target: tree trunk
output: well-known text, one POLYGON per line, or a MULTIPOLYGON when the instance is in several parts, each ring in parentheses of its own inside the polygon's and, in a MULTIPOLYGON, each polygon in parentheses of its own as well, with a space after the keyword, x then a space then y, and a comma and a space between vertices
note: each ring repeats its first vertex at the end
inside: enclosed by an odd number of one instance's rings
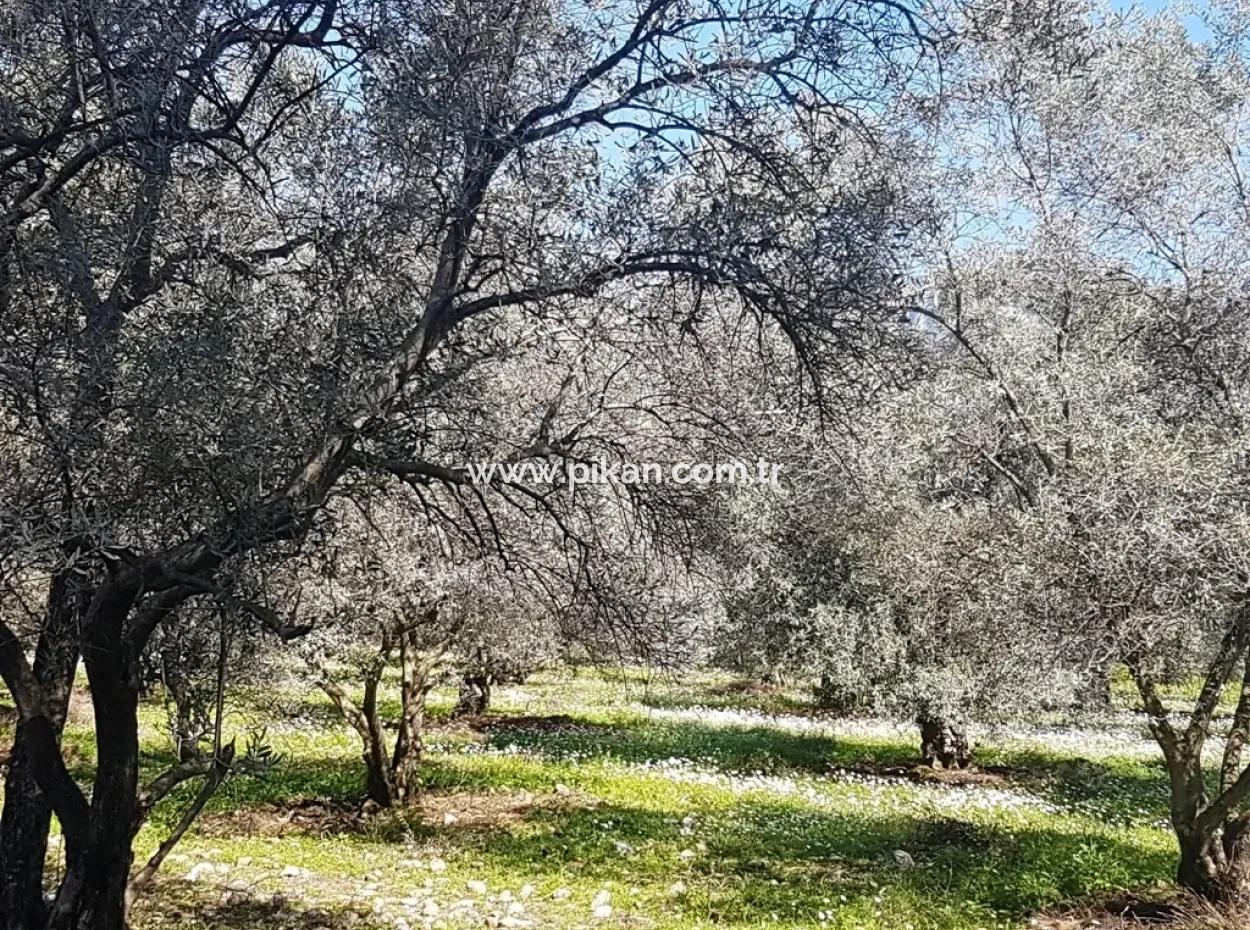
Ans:
POLYGON ((89 845, 82 855, 67 863, 67 870, 52 908, 47 926, 49 930, 126 930, 125 914, 127 881, 132 860, 129 837, 112 836, 112 831, 99 822, 93 806, 93 813, 89 845))
POLYGON ((175 745, 176 758, 180 762, 186 762, 195 758, 198 752, 199 741, 194 722, 190 700, 184 695, 175 695, 175 717, 173 738, 175 745))
POLYGON ((427 696, 431 688, 429 678, 433 662, 419 654, 410 631, 402 630, 400 636, 401 683, 401 718, 392 761, 392 776, 397 804, 411 804, 419 797, 421 789, 421 765, 423 753, 423 735, 427 696))
POLYGON ((1177 882, 1183 887, 1206 900, 1219 903, 1232 902, 1245 904, 1250 901, 1250 843, 1244 820, 1237 820, 1226 826, 1222 831, 1203 835, 1195 833, 1180 838, 1180 855, 1177 872, 1177 882))
POLYGON ((1223 878, 1226 897, 1244 905, 1250 901, 1250 814, 1244 813, 1226 825, 1221 840, 1225 854, 1225 872, 1223 878))
POLYGON ((365 745, 363 756, 366 768, 366 791, 369 799, 383 807, 391 807, 395 802, 395 785, 392 777, 391 762, 387 752, 384 731, 377 707, 377 693, 381 676, 381 665, 376 675, 370 674, 366 680, 361 710, 364 721, 364 731, 362 735, 365 745))
POLYGON ((392 758, 387 749, 385 731, 378 710, 378 692, 385 668, 393 647, 391 635, 384 632, 376 658, 364 671, 364 694, 359 708, 352 702, 342 687, 332 680, 324 668, 317 667, 317 683, 362 740, 362 758, 366 771, 366 792, 369 800, 382 807, 391 807, 395 802, 395 788, 392 769, 392 758))
POLYGON ((1198 818, 1182 829, 1176 829, 1180 851, 1177 872, 1177 883, 1202 898, 1212 902, 1250 904, 1250 813, 1241 813, 1214 827, 1203 829, 1198 818))
MULTIPOLYGON (((43 878, 52 809, 37 787, 24 725, 17 726, 4 791, 4 803, 0 821, 0 912, 5 930, 31 930, 44 927, 47 915, 43 895, 43 878)), ((79 657, 79 626, 85 595, 81 579, 68 571, 56 574, 50 584, 45 624, 36 648, 34 673, 44 692, 49 715, 58 743, 63 729, 79 657)))
POLYGON ((491 684, 489 675, 483 672, 471 671, 465 673, 462 677, 459 688, 457 704, 453 712, 453 716, 479 716, 486 713, 489 707, 491 695, 491 684))
POLYGON ((84 652, 95 717, 97 764, 84 839, 66 844, 66 872, 49 915, 48 930, 125 930, 126 889, 133 858, 132 841, 137 812, 139 741, 137 713, 140 678, 138 668, 122 637, 122 625, 133 599, 121 598, 122 604, 104 604, 90 619, 90 639, 84 652))
MULTIPOLYGON (((1208 785, 1202 762, 1202 746, 1183 743, 1169 746, 1167 750, 1172 823, 1180 851, 1176 875, 1178 884, 1204 899, 1215 902, 1250 902, 1250 815, 1245 813, 1230 815, 1222 820, 1210 818, 1209 810, 1208 785)), ((1237 718, 1245 717, 1245 701, 1239 703, 1237 718)))
POLYGON ((186 657, 176 654, 172 647, 166 644, 161 653, 161 673, 168 700, 174 704, 174 715, 172 736, 178 761, 185 762, 195 758, 199 751, 200 738, 204 733, 203 727, 198 725, 196 718, 196 704, 190 682, 181 667, 186 657))
POLYGON ((1087 676, 1078 689, 1076 697, 1079 709, 1086 710, 1107 710, 1111 708, 1113 703, 1112 686, 1112 666, 1108 663, 1103 663, 1090 669, 1087 676))
POLYGON ((918 722, 921 734, 921 755, 925 764, 934 768, 961 769, 967 768, 971 762, 971 747, 964 722, 933 715, 926 714, 919 717, 918 722))

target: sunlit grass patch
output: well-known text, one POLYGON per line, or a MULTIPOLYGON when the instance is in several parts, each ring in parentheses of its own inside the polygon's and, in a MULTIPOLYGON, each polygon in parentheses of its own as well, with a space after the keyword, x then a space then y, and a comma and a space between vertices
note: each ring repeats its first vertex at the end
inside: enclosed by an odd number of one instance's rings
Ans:
MULTIPOLYGON (((362 808, 364 777, 358 740, 317 691, 303 687, 241 693, 231 706, 225 730, 239 737, 262 728, 280 761, 267 776, 231 779, 218 793, 136 914, 136 930, 177 925, 185 930, 255 926, 401 928, 502 926, 568 928, 835 928, 839 930, 1019 930, 1040 910, 1118 890, 1149 888, 1170 877, 1175 845, 1160 820, 1166 815, 1166 784, 1157 761, 1140 755, 1079 757, 1069 742, 1051 752, 1024 732, 978 747, 978 760, 988 770, 966 781, 938 779, 916 769, 914 736, 906 726, 796 717, 796 708, 718 703, 727 675, 657 683, 631 672, 614 679, 552 671, 525 685, 498 689, 498 707, 486 720, 448 721, 453 691, 437 692, 424 775, 426 795, 415 809, 375 812, 362 808)), ((165 710, 155 701, 142 711, 144 778, 171 764, 165 710)), ((138 839, 139 857, 152 850, 195 788, 188 784, 161 805, 138 839)), ((88 778, 95 751, 86 724, 78 719, 67 731, 78 777, 88 778)))

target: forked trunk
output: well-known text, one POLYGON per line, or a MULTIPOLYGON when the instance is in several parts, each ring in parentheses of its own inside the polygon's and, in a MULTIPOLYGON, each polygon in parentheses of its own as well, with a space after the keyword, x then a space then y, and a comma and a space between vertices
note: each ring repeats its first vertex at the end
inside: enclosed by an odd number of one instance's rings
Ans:
MULTIPOLYGON (((4 791, 4 803, 0 821, 0 912, 5 930, 31 930, 43 927, 46 921, 43 882, 51 808, 37 787, 25 726, 17 726, 4 791)), ((46 705, 58 742, 64 725, 79 657, 79 627, 84 597, 80 579, 69 572, 59 573, 51 580, 46 621, 36 649, 34 672, 46 697, 46 705)))
POLYGON ((318 669, 318 684, 362 739, 362 756, 366 769, 366 788, 369 800, 384 808, 412 803, 420 796, 424 722, 428 694, 431 689, 433 670, 447 648, 447 642, 425 654, 421 653, 414 630, 401 628, 384 632, 376 659, 365 672, 363 700, 358 708, 343 689, 329 677, 323 669, 318 669), (399 646, 401 671, 401 717, 394 745, 388 752, 385 730, 378 709, 378 692, 386 665, 395 645, 399 646))
POLYGON ((66 834, 66 870, 48 919, 48 930, 125 930, 126 890, 133 857, 132 844, 137 812, 139 741, 137 713, 139 689, 139 671, 121 635, 121 625, 131 602, 123 597, 118 604, 106 601, 95 618, 84 654, 94 709, 97 762, 87 823, 66 834))
POLYGON ((1250 666, 1243 671, 1241 694, 1226 741, 1214 798, 1208 796, 1210 783, 1202 761, 1209 723, 1222 684, 1230 675, 1231 667, 1208 677, 1200 707, 1183 738, 1165 722, 1165 712, 1153 688, 1143 688, 1143 696, 1158 722, 1154 726, 1168 765, 1172 825, 1178 840, 1180 854, 1177 869, 1178 884, 1208 901, 1250 904, 1250 813, 1241 812, 1236 792, 1241 780, 1241 755, 1250 722, 1250 666))

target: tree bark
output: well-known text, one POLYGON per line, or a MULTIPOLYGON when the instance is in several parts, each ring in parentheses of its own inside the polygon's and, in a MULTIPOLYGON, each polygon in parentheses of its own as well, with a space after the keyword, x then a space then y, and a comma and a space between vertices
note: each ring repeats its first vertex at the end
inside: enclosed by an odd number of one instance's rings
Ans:
MULTIPOLYGON (((17 726, 4 791, 4 804, 0 819, 0 912, 5 930, 30 930, 43 927, 47 917, 43 893, 43 878, 52 808, 38 788, 26 725, 17 726)), ((45 624, 38 641, 33 671, 45 695, 45 705, 58 745, 63 730, 79 658, 79 626, 86 596, 81 578, 67 571, 57 573, 50 583, 45 624)))
POLYGON ((431 688, 430 675, 436 658, 422 657, 416 647, 412 630, 405 629, 400 632, 401 686, 401 718, 392 761, 392 773, 396 804, 411 804, 420 796, 421 786, 420 771, 424 748, 423 735, 427 697, 431 688))
POLYGON ((105 591, 98 595, 87 618, 90 632, 85 642, 84 657, 94 708, 97 765, 86 823, 66 836, 66 871, 48 918, 47 930, 125 930, 126 889, 133 858, 132 831, 138 808, 139 731, 137 713, 140 684, 139 666, 123 635, 123 627, 135 597, 134 593, 105 591))
POLYGON ((361 710, 363 720, 364 760, 366 767, 366 791, 369 799, 383 807, 391 807, 395 802, 396 790, 386 746, 385 735, 377 705, 377 694, 382 672, 381 664, 376 675, 372 674, 366 679, 361 710))
POLYGON ((172 647, 165 646, 160 657, 162 678, 168 699, 174 704, 173 739, 178 762, 186 762, 198 756, 200 739, 204 735, 202 727, 197 726, 195 700, 190 683, 182 670, 183 657, 175 654, 172 647))
MULTIPOLYGON (((1164 747, 1168 757, 1172 799, 1172 818, 1180 849, 1177 882, 1197 895, 1212 901, 1250 903, 1250 813, 1236 811, 1236 806, 1216 820, 1204 815, 1208 805, 1207 786, 1201 756, 1205 730, 1198 732, 1202 739, 1170 740, 1164 747)), ((1242 752, 1250 729, 1250 662, 1245 662, 1243 669, 1239 698, 1225 743, 1214 804, 1236 791, 1241 775, 1242 752)), ((1228 674, 1217 675, 1217 684, 1222 684, 1228 674)))
POLYGON ((491 693, 491 683, 489 675, 483 672, 469 671, 462 676, 459 687, 457 704, 453 712, 453 716, 479 716, 486 713, 489 708, 491 693))
POLYGON ((1079 709, 1087 710, 1091 709, 1106 710, 1112 708, 1112 666, 1108 663, 1103 663, 1089 670, 1087 676, 1078 690, 1076 699, 1078 703, 1079 709))
POLYGON ((1204 833, 1196 830, 1180 837, 1180 855, 1177 871, 1177 883, 1193 893, 1211 902, 1245 904, 1250 902, 1250 822, 1244 813, 1216 830, 1204 833))
POLYGON ((921 755, 925 764, 934 768, 959 769, 967 768, 971 762, 971 745, 968 738, 965 724, 961 721, 926 714, 917 719, 921 735, 921 755))

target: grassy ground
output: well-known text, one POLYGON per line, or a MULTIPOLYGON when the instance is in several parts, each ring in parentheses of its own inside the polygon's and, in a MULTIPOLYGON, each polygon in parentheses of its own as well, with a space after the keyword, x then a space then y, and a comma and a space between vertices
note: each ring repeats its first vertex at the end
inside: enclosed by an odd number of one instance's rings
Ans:
MULTIPOLYGON (((266 691, 242 696, 230 722, 239 731, 268 722, 268 739, 284 756, 271 776, 229 782, 136 910, 136 928, 354 927, 841 928, 860 930, 960 930, 1025 927, 1038 911, 1120 889, 1143 890, 1168 880, 1174 845, 1165 827, 1166 795, 1158 762, 1132 721, 1112 740, 1107 727, 1020 729, 983 734, 978 757, 985 771, 965 783, 917 782, 905 768, 916 752, 911 730, 876 721, 828 721, 811 717, 800 695, 752 691, 709 676, 678 683, 560 673, 497 694, 496 718, 481 726, 439 725, 431 731, 427 797, 418 811, 361 815, 363 781, 357 742, 316 691, 266 691)), ((145 710, 146 767, 154 772, 168 763, 159 707, 145 710)), ((140 837, 139 854, 147 854, 186 797, 170 799, 140 837)), ((69 731, 82 773, 91 769, 89 729, 80 718, 69 731)), ((451 695, 437 694, 435 707, 447 707, 451 695)))

